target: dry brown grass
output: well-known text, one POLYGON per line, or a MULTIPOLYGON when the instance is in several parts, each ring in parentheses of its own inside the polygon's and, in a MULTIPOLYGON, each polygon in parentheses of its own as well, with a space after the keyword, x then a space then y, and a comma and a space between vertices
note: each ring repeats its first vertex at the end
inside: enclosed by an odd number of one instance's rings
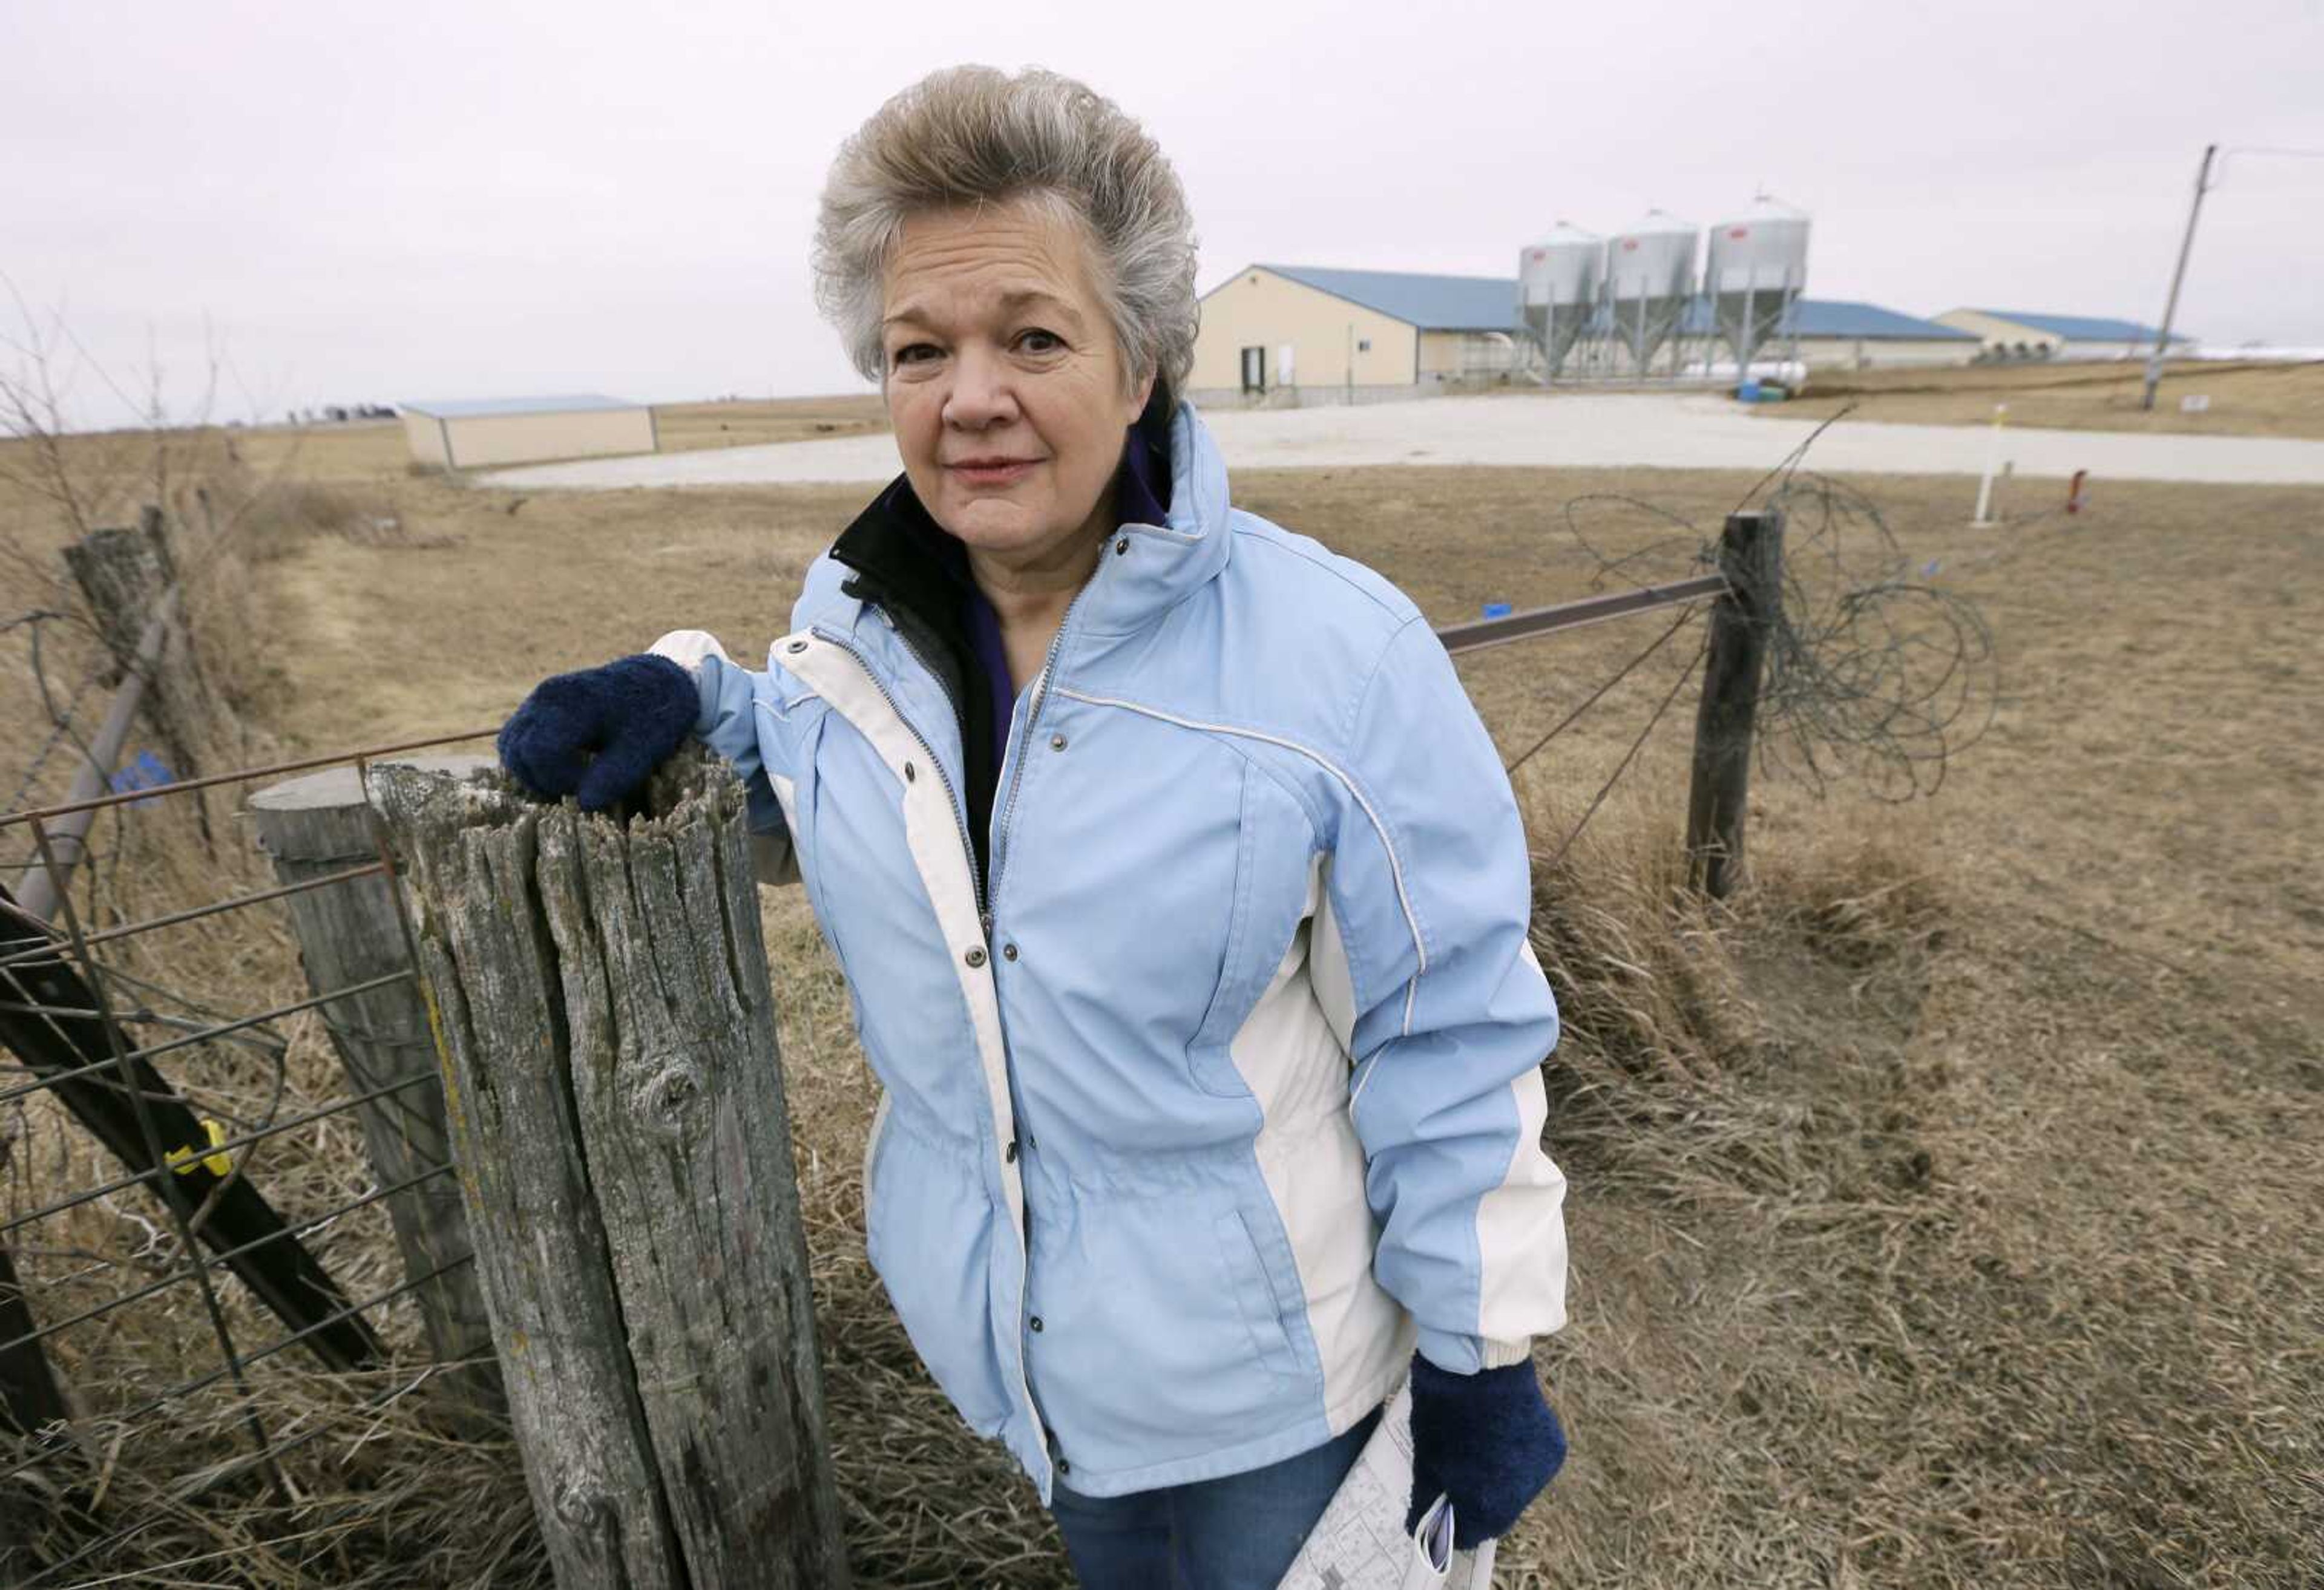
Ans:
MULTIPOLYGON (((81 1420, 84 1462, 49 1464, 0 1484, 0 1580, 13 1584, 51 1564, 57 1583, 446 1584, 492 1567, 530 1583, 541 1567, 527 1502, 497 1488, 519 1460, 505 1437, 432 1404, 417 1316, 404 1298, 369 1315, 395 1354, 387 1368, 358 1375, 323 1374, 294 1346, 250 1365, 246 1402, 223 1379, 147 1414, 124 1417, 169 1386, 217 1371, 224 1362, 198 1292, 183 1282, 51 1338, 47 1355, 81 1420), (281 1446, 285 1493, 270 1496, 247 1459, 253 1418, 281 1446)), ((193 729, 203 772, 263 763, 281 749, 262 722, 285 676, 253 601, 256 568, 318 536, 387 542, 366 503, 328 488, 261 479, 213 432, 174 435, 160 496, 171 505, 194 655, 169 664, 207 676, 211 713, 193 729)), ((210 904, 275 881, 237 823, 232 788, 174 795, 100 814, 72 888, 74 910, 91 931, 210 904)), ((104 956, 127 1039, 139 1045, 303 997, 308 991, 279 905, 157 930, 109 946, 104 956)), ((138 1192, 101 1196, 12 1234, 9 1244, 38 1319, 53 1326, 177 1270, 175 1238, 164 1212, 138 1192)), ((238 1134, 329 1106, 350 1090, 316 1012, 176 1052, 163 1067, 194 1110, 238 1134)), ((353 1117, 332 1114, 241 1150, 238 1168, 294 1226, 340 1208, 372 1190, 366 1152, 353 1117)), ((0 534, 24 555, 10 600, 51 604, 65 616, 46 630, 42 668, 61 684, 104 659, 53 552, 76 528, 73 513, 37 493, 0 493, 0 534)), ((51 1095, 36 1094, 0 1107, 9 1152, 0 1209, 14 1214, 117 1177, 122 1170, 51 1095)), ((404 1279, 383 1203, 340 1214, 303 1239, 350 1298, 365 1299, 404 1279)), ((91 518, 129 518, 157 482, 151 457, 78 437, 69 445, 91 518)), ((0 685, 13 732, 0 749, 0 773, 14 789, 45 734, 29 646, 12 637, 0 685)), ((228 1279, 218 1296, 238 1351, 261 1355, 286 1328, 228 1279)), ((28 789, 32 803, 60 797, 75 767, 63 754, 28 789)), ((1 830, 8 882, 31 854, 24 828, 1 830)), ((78 724, 86 733, 105 704, 102 684, 78 724)), ((0 1081, 14 1086, 26 1071, 0 1062, 0 1081)))
POLYGON ((726 400, 715 402, 657 406, 656 416, 661 451, 673 452, 803 440, 886 431, 890 426, 883 400, 876 392, 815 398, 726 400))
POLYGON ((1795 418, 1822 418, 1854 402, 1854 418, 1879 422, 1971 424, 1990 422, 1996 404, 2006 403, 2010 425, 2061 428, 2313 438, 2324 437, 2324 364, 2182 362, 2168 365, 2153 412, 2140 409, 2144 367, 2140 360, 1932 368, 1811 372, 1803 398, 1754 411, 1795 418), (2210 399, 2206 412, 2181 413, 2181 397, 2200 394, 2210 399))
MULTIPOLYGON (((1650 665, 1520 777, 1537 844, 1536 935, 1566 1013, 1552 1139, 1572 1178, 1573 1324, 1540 1358, 1575 1442, 1569 1469, 1504 1549, 1504 1585, 2310 1585, 2324 1578, 2324 1254, 2310 1240, 2324 1127, 2324 897, 2312 880, 2314 611, 2324 587, 2324 492, 2110 487, 2085 517, 1970 532, 1962 482, 1873 482, 1914 555, 1983 605, 2002 642, 2007 694, 1997 726, 1930 804, 1900 810, 1841 789, 1820 803, 1778 769, 1755 785, 1751 888, 1728 910, 1691 902, 1676 886, 1683 712, 1563 856, 1564 836, 1673 676, 1650 665)), ((782 628, 798 574, 861 503, 857 488, 513 496, 426 481, 353 476, 391 505, 406 539, 300 537, 257 581, 253 622, 281 669, 267 725, 293 745, 321 749, 496 720, 540 674, 632 648, 678 624, 708 628, 746 656, 782 628)), ((996 1448, 968 1437, 918 1367, 862 1256, 858 1163, 872 1097, 836 970, 795 892, 763 896, 851 1551, 865 1585, 1064 1584, 1048 1521, 996 1448)), ((311 1506, 272 1506, 247 1485, 175 1511, 157 1501, 171 1476, 233 1450, 209 1411, 123 1443, 106 1518, 155 1530, 106 1560, 121 1573, 212 1549, 187 1583, 545 1584, 508 1448, 431 1436, 407 1398, 374 1434, 346 1391, 286 1372, 266 1394, 330 1426, 291 1465, 311 1506)), ((1549 601, 1586 588, 1590 565, 1553 533, 1554 506, 1584 491, 1628 491, 1712 524, 1749 483, 1725 475, 1392 470, 1249 475, 1243 501, 1382 567, 1443 622, 1487 600, 1549 601)), ((1643 642, 1635 622, 1480 655, 1463 676, 1505 749, 1526 746, 1643 642)), ((169 973, 249 1004, 293 976, 280 940, 218 938, 169 973)), ((78 1352, 69 1376, 100 1399, 150 1383, 188 1348, 158 1322, 78 1352)), ((267 1167, 269 1191, 321 1199, 360 1173, 359 1150, 322 1140, 267 1167)), ((327 1262, 355 1288, 392 1273, 383 1236, 351 1226, 325 1238, 327 1262)), ((1658 533, 1645 517, 1603 507, 1591 528, 1618 549, 1658 533)), ((315 1035, 296 1034, 300 1087, 330 1082, 315 1035)), ((77 1236, 118 1262, 121 1221, 77 1236)))

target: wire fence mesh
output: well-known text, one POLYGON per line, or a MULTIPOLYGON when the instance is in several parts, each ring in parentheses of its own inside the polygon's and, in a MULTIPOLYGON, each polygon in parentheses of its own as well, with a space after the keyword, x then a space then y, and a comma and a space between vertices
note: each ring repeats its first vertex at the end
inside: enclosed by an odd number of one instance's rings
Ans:
POLYGON ((395 1263, 389 1205, 427 1189, 456 1199, 455 1169, 440 1138, 404 1101, 439 1087, 432 1055, 411 1053, 387 1075, 355 1062, 381 1051, 355 1013, 364 997, 417 979, 407 942, 393 970, 331 987, 311 987, 286 914, 301 897, 391 886, 386 852, 288 882, 251 887, 247 867, 224 869, 239 887, 185 904, 160 862, 186 845, 192 802, 296 775, 344 767, 360 780, 368 757, 459 744, 484 731, 242 770, 0 815, 0 839, 50 882, 54 921, 26 910, 0 885, 0 1495, 14 1482, 51 1504, 20 1527, 41 1566, 15 1582, 51 1585, 132 1524, 106 1515, 106 1479, 124 1446, 179 1453, 168 1487, 181 1499, 246 1480, 290 1495, 278 1460, 327 1428, 302 1411, 320 1399, 353 1411, 400 1398, 454 1365, 429 1355, 410 1300, 470 1262, 464 1252, 433 1264, 395 1263), (57 836, 77 819, 106 820, 128 867, 94 886, 57 836), (392 1180, 379 1175, 371 1135, 384 1128, 433 1152, 392 1180))

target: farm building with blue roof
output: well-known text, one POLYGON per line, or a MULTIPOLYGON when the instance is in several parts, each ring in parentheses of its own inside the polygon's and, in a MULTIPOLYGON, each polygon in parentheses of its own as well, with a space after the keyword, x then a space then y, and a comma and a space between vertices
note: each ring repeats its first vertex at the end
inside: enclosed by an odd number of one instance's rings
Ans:
MULTIPOLYGON (((1491 379, 1522 367, 1526 352, 1517 335, 1516 279, 1261 264, 1248 266, 1206 293, 1189 390, 1198 402, 1365 400, 1412 398, 1462 380, 1491 379)), ((1978 335, 1867 303, 1802 298, 1777 333, 1787 347, 1795 335, 1801 361, 1812 367, 1966 363, 1980 352, 1978 335)), ((1708 308, 1699 303, 1687 328, 1692 335, 1708 326, 1708 308)))

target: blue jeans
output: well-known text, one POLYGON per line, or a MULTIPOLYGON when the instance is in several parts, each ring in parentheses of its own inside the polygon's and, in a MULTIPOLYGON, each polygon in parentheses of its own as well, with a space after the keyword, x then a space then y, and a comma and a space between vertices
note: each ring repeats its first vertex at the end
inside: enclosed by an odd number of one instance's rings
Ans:
POLYGON ((1056 1482, 1051 1503, 1076 1577, 1089 1590, 1274 1590, 1348 1472, 1380 1416, 1376 1410, 1342 1435, 1307 1452, 1262 1468, 1197 1483, 1104 1498, 1084 1497, 1056 1482))

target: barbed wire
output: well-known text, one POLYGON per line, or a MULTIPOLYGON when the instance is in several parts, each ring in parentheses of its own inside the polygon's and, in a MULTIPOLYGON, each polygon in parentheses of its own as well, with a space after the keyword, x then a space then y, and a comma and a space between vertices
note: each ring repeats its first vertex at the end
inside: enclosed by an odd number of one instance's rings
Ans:
MULTIPOLYGON (((2003 696, 1999 661, 1989 628, 1974 602, 1933 583, 1939 565, 1915 565, 1878 502, 1857 486, 1800 468, 1820 428, 1747 491, 1738 510, 1757 499, 1785 516, 1779 603, 1774 602, 1755 740, 1762 765, 1783 764, 1821 790, 1836 777, 1850 777, 1880 799, 1901 801, 1935 793, 1950 760, 1988 730, 2003 696)), ((1564 503, 1559 527, 1591 568, 1593 586, 1661 584, 1720 565, 1718 537, 1663 503, 1621 493, 1584 493, 1564 503), (1609 510, 1671 529, 1620 552, 1589 520, 1609 510)), ((1668 630, 1510 766, 1521 766, 1671 638, 1668 630)), ((1680 615, 1683 625, 1702 611, 1692 606, 1680 615)))
POLYGON ((1973 601, 1934 584, 1933 566, 1914 563, 1879 505, 1859 488, 1818 473, 1788 477, 1767 502, 1785 514, 1783 604, 1771 632, 1760 709, 1762 757, 1767 761, 1790 761, 1820 788, 1833 777, 1850 776, 1878 798, 1895 802, 1932 795, 1941 786, 1950 760, 1988 731, 2002 699, 2001 667, 1990 629, 1973 601))

